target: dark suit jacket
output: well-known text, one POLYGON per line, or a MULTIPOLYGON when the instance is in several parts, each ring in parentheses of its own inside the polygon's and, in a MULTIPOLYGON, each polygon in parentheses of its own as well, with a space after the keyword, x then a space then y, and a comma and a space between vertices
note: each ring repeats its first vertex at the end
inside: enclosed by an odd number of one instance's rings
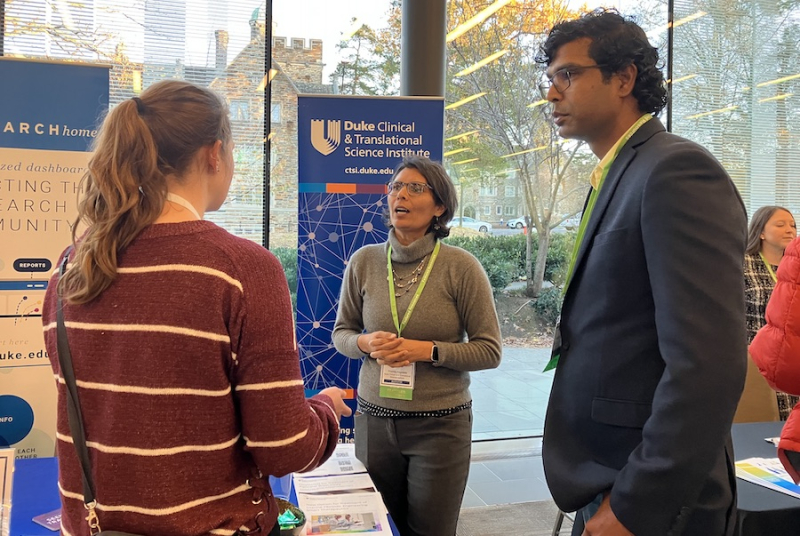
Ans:
POLYGON ((693 535, 720 536, 732 531, 735 512, 735 480, 730 435, 731 423, 743 386, 746 367, 745 307, 742 268, 747 224, 744 206, 731 179, 717 161, 701 146, 666 132, 659 120, 653 118, 639 129, 618 154, 602 186, 578 254, 574 274, 564 300, 560 324, 561 346, 544 429, 543 457, 547 481, 556 503, 564 512, 583 508, 600 493, 611 490, 611 508, 623 524, 637 536, 693 535))

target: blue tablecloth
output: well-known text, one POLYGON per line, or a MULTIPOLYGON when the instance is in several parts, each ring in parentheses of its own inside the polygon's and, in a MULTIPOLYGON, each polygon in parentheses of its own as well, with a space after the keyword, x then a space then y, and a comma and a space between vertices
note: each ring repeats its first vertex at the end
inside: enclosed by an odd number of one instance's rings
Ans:
MULTIPOLYGON (((10 536, 52 536, 56 533, 40 525, 33 522, 33 518, 42 514, 48 513, 60 507, 60 500, 57 487, 58 473, 58 467, 57 458, 16 459, 12 492, 12 502, 10 532, 10 536)), ((285 492, 281 485, 289 485, 285 477, 280 483, 273 481, 277 485, 275 491, 276 496, 283 496, 285 492)), ((388 520, 394 536, 400 536, 391 519, 388 520)), ((291 501, 296 503, 296 497, 293 488, 289 493, 291 501)))
POLYGON ((57 486, 58 476, 58 467, 57 458, 16 459, 15 463, 14 476, 12 487, 12 501, 10 531, 10 536, 38 536, 43 535, 52 536, 57 533, 49 530, 41 525, 34 523, 32 519, 37 516, 48 513, 60 508, 60 499, 57 486))

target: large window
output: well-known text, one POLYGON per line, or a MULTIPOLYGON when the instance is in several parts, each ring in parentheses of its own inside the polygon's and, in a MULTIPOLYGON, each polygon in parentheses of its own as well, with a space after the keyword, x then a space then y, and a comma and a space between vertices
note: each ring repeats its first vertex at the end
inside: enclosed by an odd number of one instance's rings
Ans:
POLYGON ((182 79, 213 88, 227 99, 232 113, 236 171, 228 200, 218 212, 208 214, 208 218, 232 232, 261 243, 263 239, 264 151, 264 98, 260 86, 264 77, 265 25, 266 17, 263 1, 227 0, 212 1, 166 0, 148 1, 98 0, 76 0, 68 2, 56 2, 48 0, 6 0, 3 39, 3 55, 14 57, 92 62, 110 64, 110 106, 137 95, 152 83, 166 78, 182 79))
POLYGON ((719 159, 734 179, 751 214, 760 206, 777 204, 787 207, 796 217, 800 216, 800 130, 797 125, 800 111, 800 7, 796 2, 714 1, 676 0, 674 20, 686 22, 675 28, 673 131, 702 143, 719 159))
MULTIPOLYGON (((457 156, 448 164, 452 174, 465 184, 506 172, 515 179, 523 213, 530 215, 532 226, 527 236, 531 270, 524 274, 524 283, 513 284, 496 294, 504 339, 504 356, 509 355, 513 371, 499 382, 498 375, 474 374, 476 438, 540 431, 547 396, 538 405, 525 404, 532 394, 547 385, 534 366, 526 367, 515 359, 514 345, 530 346, 526 363, 547 358, 547 352, 534 348, 548 339, 548 303, 559 303, 553 296, 563 282, 564 252, 570 250, 575 225, 573 215, 579 214, 588 188, 586 180, 597 160, 582 144, 558 139, 547 116, 548 109, 535 88, 543 73, 533 59, 548 30, 556 20, 575 16, 576 2, 507 2, 449 0, 447 85, 446 150, 457 156), (500 4, 504 4, 474 28, 459 33, 461 24, 500 4), (538 314, 523 317, 528 299, 538 314), (471 158, 468 169, 457 162, 471 158), (535 415, 519 414, 520 408, 535 415)), ((674 132, 703 144, 721 161, 735 181, 750 213, 763 204, 782 204, 800 216, 800 140, 798 133, 800 82, 800 3, 751 0, 676 0, 674 8, 674 41, 669 43, 667 3, 660 0, 638 2, 589 2, 589 9, 603 4, 635 18, 660 52, 665 76, 670 59, 672 66, 672 106, 660 117, 674 132)), ((465 188, 464 204, 471 203, 469 188, 465 188)))
MULTIPOLYGON (((399 59, 396 70, 379 79, 372 71, 381 41, 390 38, 376 35, 377 30, 389 27, 391 0, 350 0, 346 2, 334 2, 319 0, 273 0, 273 35, 272 68, 270 72, 272 101, 272 131, 270 141, 277 157, 271 158, 270 183, 270 248, 296 248, 298 243, 297 231, 298 191, 297 136, 297 94, 385 94, 398 85, 399 59)), ((396 21, 399 25, 399 10, 394 10, 396 21)))

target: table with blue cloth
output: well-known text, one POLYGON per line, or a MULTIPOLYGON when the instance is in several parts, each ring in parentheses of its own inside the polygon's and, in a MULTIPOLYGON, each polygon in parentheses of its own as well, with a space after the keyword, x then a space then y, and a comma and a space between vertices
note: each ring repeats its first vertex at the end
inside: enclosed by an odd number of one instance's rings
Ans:
POLYGON ((11 519, 9 536, 52 536, 56 533, 34 522, 33 518, 56 510, 61 507, 57 484, 58 480, 58 467, 57 458, 46 458, 22 459, 15 460, 12 487, 11 519))
MULTIPOLYGON (((58 476, 58 467, 57 458, 38 458, 34 459, 19 459, 15 461, 12 496, 11 518, 9 536, 52 536, 56 533, 34 522, 33 518, 60 508, 60 499, 57 486, 58 476)), ((391 519, 388 519, 393 536, 400 536, 391 519)), ((289 500, 296 504, 296 498, 293 488, 289 495, 289 500)), ((276 496, 280 496, 280 490, 276 490, 276 496)))

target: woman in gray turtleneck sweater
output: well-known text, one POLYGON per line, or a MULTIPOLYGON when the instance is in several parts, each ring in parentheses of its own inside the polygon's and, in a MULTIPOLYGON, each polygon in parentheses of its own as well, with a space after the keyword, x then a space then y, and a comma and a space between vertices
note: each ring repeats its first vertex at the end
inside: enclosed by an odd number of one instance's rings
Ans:
POLYGON ((366 466, 402 536, 454 536, 469 469, 472 419, 469 371, 498 367, 501 356, 501 337, 490 284, 479 262, 469 252, 439 242, 450 233, 447 225, 457 209, 457 193, 442 165, 425 158, 409 157, 398 167, 389 186, 388 205, 389 238, 385 244, 363 247, 352 256, 345 273, 333 338, 336 350, 352 358, 364 358, 358 386, 358 411, 355 419, 356 455, 366 466))

